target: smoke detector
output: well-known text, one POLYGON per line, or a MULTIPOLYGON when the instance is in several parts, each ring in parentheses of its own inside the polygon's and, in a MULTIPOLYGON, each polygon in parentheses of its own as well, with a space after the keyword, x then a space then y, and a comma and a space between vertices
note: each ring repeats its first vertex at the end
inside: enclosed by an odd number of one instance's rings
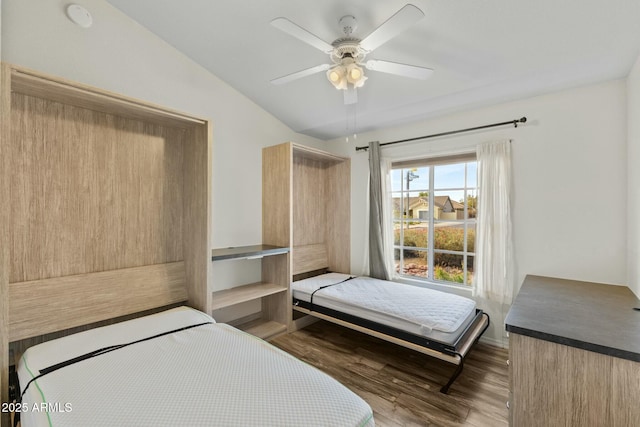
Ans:
POLYGON ((91 15, 88 10, 81 6, 77 4, 71 4, 66 8, 66 13, 69 19, 73 22, 79 26, 83 28, 87 28, 91 27, 93 21, 91 15))

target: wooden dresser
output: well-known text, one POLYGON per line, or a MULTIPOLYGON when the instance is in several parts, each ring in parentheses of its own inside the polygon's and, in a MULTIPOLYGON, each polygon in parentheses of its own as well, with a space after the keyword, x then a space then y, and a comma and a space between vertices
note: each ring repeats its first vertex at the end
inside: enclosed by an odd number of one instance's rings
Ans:
POLYGON ((506 318, 506 328, 509 334, 510 425, 530 427, 542 426, 640 426, 640 310, 640 302, 627 287, 535 276, 527 276, 506 318))

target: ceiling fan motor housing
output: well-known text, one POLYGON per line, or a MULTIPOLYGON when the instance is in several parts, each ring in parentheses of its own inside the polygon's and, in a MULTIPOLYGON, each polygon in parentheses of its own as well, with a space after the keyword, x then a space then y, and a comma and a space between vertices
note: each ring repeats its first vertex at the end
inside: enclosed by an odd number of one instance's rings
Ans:
POLYGON ((356 63, 361 63, 367 53, 359 45, 360 40, 353 38, 341 38, 334 41, 332 44, 334 48, 331 54, 331 60, 337 64, 341 63, 343 59, 349 57, 353 58, 356 63))

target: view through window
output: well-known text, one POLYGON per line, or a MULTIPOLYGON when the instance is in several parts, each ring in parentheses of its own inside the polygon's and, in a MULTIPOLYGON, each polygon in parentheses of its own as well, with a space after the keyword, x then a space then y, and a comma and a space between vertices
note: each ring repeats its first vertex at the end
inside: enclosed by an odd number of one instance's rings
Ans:
POLYGON ((477 175, 477 163, 474 156, 470 155, 465 157, 406 162, 392 165, 392 199, 395 267, 398 274, 425 280, 471 286, 473 282, 475 252, 476 218, 478 198, 477 175))

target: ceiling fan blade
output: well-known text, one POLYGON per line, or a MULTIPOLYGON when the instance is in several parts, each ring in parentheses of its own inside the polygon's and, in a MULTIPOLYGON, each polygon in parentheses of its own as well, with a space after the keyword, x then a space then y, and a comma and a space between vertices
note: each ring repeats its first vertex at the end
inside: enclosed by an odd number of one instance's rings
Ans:
POLYGON ((272 84, 279 85, 287 83, 297 79, 311 75, 319 72, 328 70, 332 66, 329 64, 322 64, 317 66, 296 72, 274 79, 270 81, 272 84))
POLYGON ((407 4, 371 33, 360 42, 360 46, 365 50, 370 52, 388 41, 424 17, 424 13, 418 8, 411 4, 407 4))
POLYGON ((349 105, 356 104, 358 100, 357 97, 357 92, 355 87, 351 86, 344 90, 344 103, 345 105, 349 105))
POLYGON ((270 21, 271 25, 320 50, 326 53, 331 53, 333 50, 333 46, 301 27, 286 18, 281 17, 270 21))
POLYGON ((379 60, 370 60, 365 63, 365 67, 369 70, 377 71, 411 78, 424 80, 431 76, 433 69, 411 65, 379 60))

